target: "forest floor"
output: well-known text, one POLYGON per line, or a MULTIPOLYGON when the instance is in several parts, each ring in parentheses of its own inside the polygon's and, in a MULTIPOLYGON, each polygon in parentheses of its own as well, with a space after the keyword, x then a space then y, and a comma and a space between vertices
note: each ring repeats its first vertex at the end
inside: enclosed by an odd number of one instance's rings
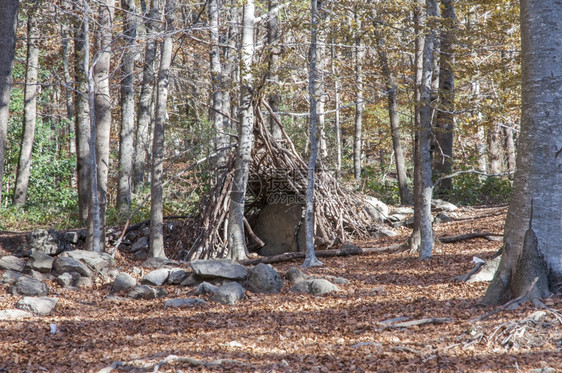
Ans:
MULTIPOLYGON (((511 311, 479 305, 488 283, 461 283, 453 279, 473 269, 473 256, 488 260, 500 249, 501 242, 481 238, 449 244, 439 244, 431 260, 421 261, 413 254, 402 252, 323 258, 324 266, 305 271, 319 277, 330 275, 347 278, 350 283, 340 286, 341 292, 320 296, 290 293, 288 280, 279 295, 247 294, 247 298, 230 307, 211 301, 193 308, 164 308, 164 300, 179 296, 195 296, 193 289, 168 286, 169 295, 164 299, 111 301, 105 297, 109 292, 110 283, 96 283, 92 288, 79 290, 62 289, 54 283, 50 284, 51 292, 59 301, 51 316, 36 317, 22 321, 0 321, 0 371, 15 372, 94 372, 113 365, 116 371, 146 371, 339 372, 364 371, 389 372, 415 371, 496 372, 562 371, 562 322, 553 310, 562 311, 562 298, 556 297, 543 300, 549 308, 538 323, 531 320, 538 310, 528 302, 511 311), (433 322, 416 326, 398 326, 395 318, 410 321, 432 318, 433 322), (474 320, 495 310, 500 311, 478 321, 474 320), (57 332, 51 335, 51 324, 56 325, 57 332)), ((459 210, 455 221, 435 226, 437 237, 483 231, 502 233, 506 207, 472 207, 459 210)), ((380 247, 404 242, 410 230, 403 228, 396 237, 354 243, 361 247, 380 247)), ((3 290, 0 296, 0 309, 13 308, 19 298, 8 294, 3 290)), ((121 255, 117 263, 126 272, 141 264, 121 255)), ((301 260, 273 265, 285 279, 288 268, 300 266, 301 260)), ((0 234, 0 247, 5 251, 14 237, 0 234)))

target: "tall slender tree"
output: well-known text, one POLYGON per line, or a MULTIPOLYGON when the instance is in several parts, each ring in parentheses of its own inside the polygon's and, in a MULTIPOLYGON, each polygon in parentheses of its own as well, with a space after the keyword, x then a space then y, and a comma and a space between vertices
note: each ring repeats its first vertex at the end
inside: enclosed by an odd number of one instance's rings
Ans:
POLYGON ((163 162, 165 126, 167 118, 167 108, 171 60, 172 62, 174 21, 175 21, 176 0, 166 0, 165 11, 165 34, 163 42, 161 44, 161 51, 160 66, 157 81, 156 114, 154 129, 152 153, 151 184, 151 202, 150 225, 150 253, 152 257, 166 257, 164 250, 163 221, 163 162))
POLYGON ((6 139, 9 115, 9 108, 12 80, 12 69, 15 52, 17 19, 19 4, 19 0, 6 0, 0 2, 0 98, 0 202, 2 199, 2 182, 4 174, 4 165, 6 146, 6 139))
POLYGON ((31 162, 37 116, 37 94, 39 54, 39 31, 37 23, 37 16, 38 2, 34 2, 29 9, 27 16, 27 49, 24 100, 23 132, 21 142, 13 201, 14 205, 22 205, 26 203, 31 167, 31 162))
POLYGON ((363 46, 361 26, 362 21, 356 9, 354 13, 356 27, 355 44, 354 52, 355 60, 355 117, 354 128, 353 151, 353 160, 354 176, 358 181, 361 177, 362 167, 363 123, 363 110, 364 106, 363 89, 363 60, 365 51, 363 46))

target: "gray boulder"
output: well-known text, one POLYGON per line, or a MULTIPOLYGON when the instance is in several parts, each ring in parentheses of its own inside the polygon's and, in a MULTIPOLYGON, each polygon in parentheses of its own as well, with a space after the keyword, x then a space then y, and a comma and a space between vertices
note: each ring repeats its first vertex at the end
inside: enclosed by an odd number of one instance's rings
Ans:
POLYGON ((111 289, 111 293, 116 293, 126 291, 132 288, 136 285, 136 280, 130 275, 126 273, 120 273, 115 279, 112 285, 111 289))
POLYGON ((254 232, 266 245, 260 249, 259 254, 265 256, 272 256, 288 252, 295 252, 299 251, 298 234, 299 228, 301 225, 303 205, 299 204, 287 204, 276 203, 267 205, 260 211, 253 229, 254 232))
POLYGON ((225 304, 232 305, 243 299, 245 296, 244 288, 240 284, 236 282, 230 282, 218 288, 216 292, 213 295, 211 299, 219 303, 225 304))
POLYGON ((106 253, 100 253, 92 251, 82 250, 74 250, 67 253, 68 257, 77 260, 86 264, 92 268, 100 272, 105 269, 115 266, 115 259, 110 255, 106 253))
POLYGON ((207 282, 203 282, 197 287, 196 291, 196 295, 214 294, 218 289, 218 286, 216 286, 207 282))
POLYGON ((499 266, 501 260, 501 256, 498 256, 488 261, 481 267, 479 271, 472 275, 466 282, 472 283, 473 282, 488 282, 492 280, 499 266))
POLYGON ((186 278, 189 274, 184 270, 180 268, 172 268, 169 273, 167 281, 168 284, 173 285, 178 285, 182 283, 186 278))
POLYGON ((31 277, 40 281, 44 281, 42 282, 54 280, 54 276, 50 273, 45 273, 34 270, 31 270, 30 273, 30 277, 31 277))
POLYGON ((158 298, 165 297, 168 293, 163 289, 156 289, 150 286, 146 285, 138 285, 131 289, 128 294, 128 297, 135 299, 144 299, 148 300, 158 298))
POLYGON ((379 227, 380 228, 377 228, 375 234, 374 232, 374 236, 375 238, 386 237, 394 237, 398 235, 399 234, 385 227, 379 227))
POLYGON ((49 291, 48 286, 44 283, 38 280, 23 276, 18 278, 9 289, 9 292, 14 295, 35 296, 46 296, 49 291))
POLYGON ((164 284, 168 278, 170 271, 170 269, 166 268, 161 268, 152 271, 146 274, 140 281, 141 284, 157 286, 160 286, 164 284))
POLYGON ((31 253, 40 252, 45 254, 56 255, 64 249, 64 245, 59 245, 59 236, 57 232, 50 230, 41 229, 37 229, 29 233, 27 240, 31 253))
POLYGON ((2 283, 8 284, 12 284, 13 283, 18 279, 24 275, 20 272, 12 270, 5 270, 3 274, 2 275, 2 283))
POLYGON ((21 319, 29 318, 35 316, 30 312, 18 309, 7 309, 5 310, 0 310, 0 321, 18 320, 21 319))
POLYGON ((283 281, 281 277, 278 273, 272 266, 261 263, 248 271, 247 286, 250 291, 257 293, 264 293, 268 294, 279 293, 283 285, 283 281))
POLYGON ((57 299, 49 297, 25 297, 16 304, 17 308, 22 310, 29 311, 37 315, 45 316, 49 315, 55 307, 57 303, 57 299))
POLYGON ((438 212, 443 211, 447 212, 451 212, 456 210, 459 208, 453 204, 449 202, 438 199, 435 199, 431 201, 431 207, 433 211, 438 212))
POLYGON ((339 291, 339 288, 334 284, 327 280, 323 279, 313 279, 297 282, 291 289, 292 292, 297 292, 308 293, 314 295, 320 295, 330 293, 335 291, 339 291))
POLYGON ((175 299, 171 299, 164 302, 164 306, 167 307, 179 308, 180 307, 191 307, 207 303, 205 301, 205 300, 198 298, 173 298, 175 299))
POLYGON ((143 267, 156 269, 159 268, 170 268, 177 267, 178 263, 172 260, 170 260, 166 258, 154 257, 150 257, 145 260, 142 265, 143 267))
POLYGON ((78 243, 80 239, 80 235, 79 232, 74 231, 64 232, 64 240, 67 242, 74 244, 78 243))
POLYGON ((453 218, 449 217, 449 216, 442 212, 439 212, 435 217, 433 221, 435 225, 436 225, 449 222, 453 220, 453 218))
POLYGON ((131 250, 132 252, 136 252, 140 250, 145 250, 146 252, 149 248, 149 242, 148 237, 142 237, 137 240, 131 245, 131 250))
POLYGON ((78 260, 68 257, 61 256, 57 258, 54 262, 53 266, 53 270, 55 274, 60 275, 64 273, 75 272, 79 274, 83 277, 91 277, 91 272, 89 268, 83 263, 78 260))
POLYGON ((34 252, 30 257, 26 265, 31 269, 43 273, 50 273, 53 266, 54 258, 47 254, 39 252, 34 252))
POLYGON ((365 208, 367 212, 374 220, 382 222, 389 216, 389 210, 388 206, 381 201, 374 197, 366 196, 365 199, 365 208))
POLYGON ((244 266, 224 260, 197 260, 190 262, 191 266, 195 275, 201 278, 221 278, 233 280, 243 280, 247 277, 248 273, 247 269, 244 266))
POLYGON ((0 270, 11 270, 15 271, 22 272, 25 270, 25 264, 26 266, 25 260, 22 259, 15 256, 9 255, 10 256, 5 256, 0 258, 0 270))
POLYGON ((75 272, 65 272, 57 276, 56 275, 56 280, 59 285, 64 288, 74 289, 88 287, 92 285, 92 281, 90 277, 82 277, 79 273, 75 272))
POLYGON ((299 269, 295 267, 291 267, 288 271, 288 273, 289 281, 293 283, 294 284, 307 280, 307 276, 299 269))

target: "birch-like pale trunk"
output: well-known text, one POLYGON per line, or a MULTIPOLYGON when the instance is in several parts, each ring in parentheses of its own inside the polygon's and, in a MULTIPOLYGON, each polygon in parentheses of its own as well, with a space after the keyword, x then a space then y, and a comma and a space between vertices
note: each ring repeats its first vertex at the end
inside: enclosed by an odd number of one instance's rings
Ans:
POLYGON ((341 174, 342 162, 342 154, 341 131, 341 123, 339 106, 340 104, 340 87, 339 74, 338 76, 336 65, 339 60, 337 51, 335 45, 335 41, 336 40, 332 39, 331 48, 331 70, 334 81, 334 104, 335 110, 334 123, 334 127, 336 146, 336 176, 339 178, 341 174))
POLYGON ((37 116, 37 94, 39 51, 38 41, 39 39, 39 30, 37 26, 37 3, 30 10, 28 14, 27 25, 27 49, 26 70, 24 94, 24 106, 23 129, 15 185, 13 200, 14 205, 22 205, 26 202, 31 168, 32 154, 37 116))
POLYGON ((2 183, 4 172, 4 165, 9 114, 9 108, 12 80, 12 69, 15 52, 16 40, 17 17, 19 5, 19 1, 15 0, 4 0, 0 2, 0 98, 0 203, 2 200, 2 183))
POLYGON ((152 109, 153 93, 156 73, 155 73, 157 45, 156 36, 158 29, 158 22, 160 15, 160 0, 151 0, 149 10, 145 17, 146 37, 146 41, 144 55, 142 80, 137 109, 137 123, 135 131, 135 136, 132 183, 134 191, 138 191, 143 185, 148 168, 147 160, 150 147, 150 130, 152 122, 152 109))
POLYGON ((318 153, 317 128, 317 101, 315 85, 316 85, 317 61, 318 10, 317 5, 317 0, 311 0, 311 38, 309 54, 309 84, 310 110, 309 128, 310 148, 310 156, 308 165, 306 197, 305 218, 304 222, 305 226, 306 246, 306 257, 302 267, 323 266, 322 262, 318 260, 315 254, 314 235, 314 199, 315 177, 315 170, 318 153))
POLYGON ((228 234, 229 252, 229 257, 234 260, 242 260, 247 258, 247 251, 244 224, 244 215, 245 197, 251 159, 251 152, 254 140, 253 135, 254 119, 253 108, 253 92, 254 78, 252 72, 252 62, 254 51, 255 9, 254 0, 246 0, 243 9, 242 38, 240 72, 240 98, 238 134, 239 139, 235 163, 235 167, 229 214, 228 234))
POLYGON ((165 34, 164 39, 161 45, 161 51, 160 64, 157 81, 156 114, 153 135, 151 179, 151 201, 150 224, 150 256, 155 257, 166 258, 164 247, 163 222, 163 171, 165 128, 167 113, 167 104, 169 85, 169 78, 173 47, 173 43, 172 34, 174 30, 174 24, 176 4, 176 0, 167 0, 165 7, 165 34))
POLYGON ((562 67, 558 59, 562 52, 562 8, 557 1, 537 1, 522 0, 520 9, 522 49, 522 71, 521 130, 518 144, 517 167, 504 230, 504 240, 501 262, 483 300, 486 304, 501 304, 511 299, 521 297, 528 299, 547 297, 551 292, 559 292, 562 281, 562 235, 560 235, 562 211, 562 67))
POLYGON ((362 133, 363 129, 363 110, 364 106, 363 89, 363 74, 362 69, 364 54, 364 48, 361 35, 361 20, 356 10, 355 15, 355 22, 357 29, 355 39, 355 48, 354 52, 355 58, 355 112, 354 129, 353 152, 353 160, 354 176, 357 181, 361 178, 362 166, 362 151, 363 137, 362 133))
POLYGON ((121 6, 124 12, 123 35, 125 42, 125 50, 122 67, 121 94, 121 125, 119 151, 117 206, 118 213, 122 218, 126 218, 129 214, 131 200, 132 184, 132 175, 134 144, 134 135, 133 137, 135 118, 134 85, 134 73, 135 61, 137 54, 136 50, 137 20, 135 0, 121 0, 121 6))
MULTIPOLYGON (((281 51, 279 31, 279 19, 278 12, 274 12, 268 19, 267 28, 267 38, 269 58, 268 59, 268 77, 267 75, 268 85, 271 87, 268 96, 268 102, 273 112, 277 114, 279 111, 281 97, 279 93, 279 76, 278 72, 279 64, 279 58, 281 51)), ((274 140, 281 140, 283 137, 282 131, 276 122, 273 116, 270 116, 269 121, 269 129, 274 140)), ((278 4, 279 0, 268 0, 268 11, 271 12, 278 4)))

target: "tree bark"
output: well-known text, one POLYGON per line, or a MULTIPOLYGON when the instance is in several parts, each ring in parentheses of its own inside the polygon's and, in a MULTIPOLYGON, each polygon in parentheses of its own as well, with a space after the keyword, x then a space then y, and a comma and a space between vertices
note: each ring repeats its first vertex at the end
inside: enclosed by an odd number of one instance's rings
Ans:
POLYGON ((314 199, 315 177, 315 169, 318 153, 317 128, 317 92, 316 87, 317 57, 318 13, 317 0, 311 0, 311 39, 309 57, 309 86, 310 108, 309 130, 310 148, 310 156, 308 166, 306 196, 305 219, 306 253, 306 257, 302 267, 320 266, 324 264, 316 258, 315 254, 314 239, 314 199))
POLYGON ((500 304, 508 300, 524 296, 522 300, 545 297, 562 283, 562 236, 559 232, 562 209, 562 154, 560 140, 562 136, 562 66, 557 60, 562 53, 562 45, 558 42, 562 31, 562 9, 557 2, 551 1, 538 2, 521 0, 522 72, 521 130, 517 158, 517 168, 504 231, 504 243, 500 265, 482 301, 489 304, 500 304))
POLYGON ((150 129, 152 121, 152 111, 153 89, 155 77, 155 68, 157 44, 156 39, 160 9, 160 0, 151 0, 150 9, 145 19, 146 35, 146 42, 144 54, 143 73, 141 88, 137 110, 137 116, 136 135, 134 148, 133 173, 133 187, 135 191, 139 191, 145 180, 145 176, 147 169, 147 161, 150 145, 150 129))
MULTIPOLYGON (((454 72, 454 46, 456 18, 453 0, 442 0, 442 15, 444 27, 441 33, 440 44, 439 75, 439 108, 436 114, 435 138, 437 146, 434 150, 434 169, 438 177, 451 174, 453 161, 454 100, 455 75, 454 72)), ((451 189, 451 178, 447 178, 438 187, 440 193, 448 193, 451 189)))
POLYGON ((334 106, 335 110, 334 119, 334 127, 336 147, 336 177, 340 177, 341 173, 342 163, 342 154, 341 131, 341 125, 339 105, 340 105, 340 84, 339 77, 336 66, 338 60, 338 53, 335 46, 335 41, 332 37, 331 54, 331 70, 334 82, 334 106))
MULTIPOLYGON (((278 72, 279 58, 281 51, 279 31, 279 19, 278 12, 274 12, 269 18, 267 26, 268 54, 269 52, 268 69, 268 82, 270 86, 270 92, 268 96, 268 103, 275 114, 279 112, 280 101, 281 97, 279 93, 279 76, 278 72)), ((281 140, 283 137, 282 131, 275 121, 272 115, 269 119, 269 128, 274 140, 281 140)), ((278 4, 278 0, 268 0, 268 11, 271 12, 278 4)))
POLYGON ((252 72, 252 62, 254 51, 255 4, 253 0, 248 0, 244 3, 243 12, 241 57, 240 66, 240 98, 238 134, 239 140, 235 164, 235 170, 232 188, 228 230, 229 257, 234 260, 243 260, 247 258, 247 252, 244 225, 244 211, 246 190, 249 173, 249 167, 251 160, 251 151, 253 146, 254 108, 252 95, 253 91, 254 79, 252 72))
POLYGON ((15 0, 5 0, 0 3, 0 99, 0 203, 2 200, 2 182, 4 174, 4 165, 6 146, 6 142, 9 114, 9 108, 12 80, 12 69, 15 52, 17 19, 19 1, 15 0))
POLYGON ((161 57, 157 83, 156 114, 154 129, 152 153, 151 186, 150 235, 150 256, 155 257, 167 258, 164 249, 163 222, 163 160, 165 132, 165 128, 167 113, 167 103, 169 84, 169 76, 173 49, 172 38, 174 27, 176 0, 166 0, 165 11, 165 36, 161 46, 161 57))
POLYGON ((354 140, 353 145, 353 158, 354 176, 357 181, 361 178, 362 166, 362 131, 363 123, 362 125, 364 103, 363 94, 363 76, 362 69, 364 53, 364 48, 362 44, 361 31, 361 21, 356 10, 355 13, 355 22, 357 26, 355 41, 355 88, 356 90, 355 105, 354 140))
MULTIPOLYGON (((514 136, 514 129, 507 127, 504 127, 505 143, 505 147, 507 154, 507 170, 511 173, 515 172, 516 160, 516 150, 514 136)), ((510 179, 512 179, 514 175, 510 175, 510 179)), ((514 125, 513 123, 509 125, 514 125)))
POLYGON ((20 149, 17 171, 13 201, 14 205, 24 205, 26 201, 29 182, 32 158, 32 152, 34 140, 37 115, 36 105, 37 99, 38 68, 39 58, 39 48, 38 44, 39 32, 37 25, 37 4, 34 4, 29 11, 27 22, 27 52, 26 71, 24 95, 24 106, 23 131, 20 149))
POLYGON ((500 131, 500 127, 495 123, 488 130, 488 135, 487 139, 488 147, 488 172, 492 174, 497 174, 501 173, 501 150, 500 131))
POLYGON ((134 144, 134 136, 133 136, 135 117, 134 86, 134 73, 135 59, 137 55, 136 48, 137 22, 136 6, 134 0, 121 0, 121 4, 124 13, 123 34, 125 41, 125 50, 122 68, 121 93, 121 127, 119 149, 119 167, 117 201, 117 209, 120 216, 125 220, 129 213, 131 198, 131 191, 134 144))

